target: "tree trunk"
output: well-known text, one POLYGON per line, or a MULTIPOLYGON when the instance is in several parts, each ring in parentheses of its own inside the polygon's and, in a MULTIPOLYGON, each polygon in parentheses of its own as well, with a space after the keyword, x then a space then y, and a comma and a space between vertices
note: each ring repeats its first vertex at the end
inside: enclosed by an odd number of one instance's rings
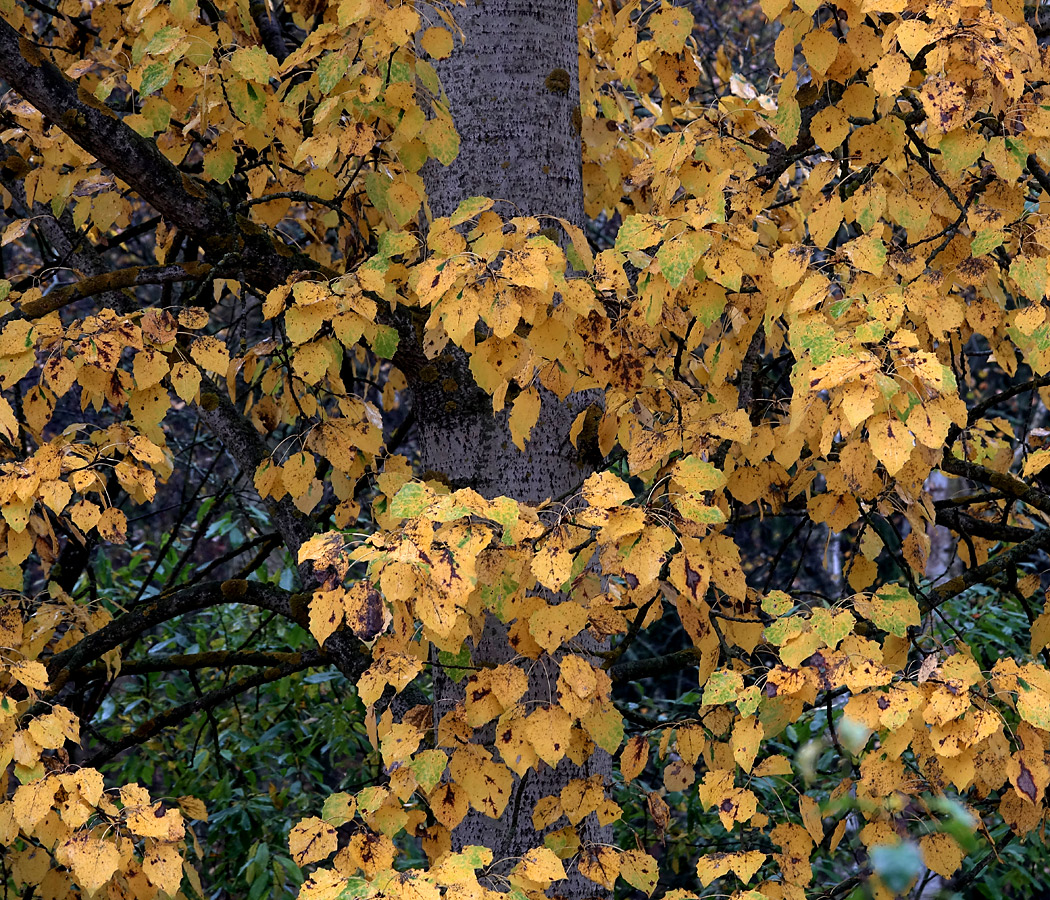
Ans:
MULTIPOLYGON (((580 134, 573 124, 579 103, 576 0, 474 0, 455 10, 455 18, 465 38, 448 59, 435 62, 461 142, 458 158, 446 168, 432 159, 423 170, 430 210, 435 217, 448 215, 468 196, 487 196, 502 202, 495 209, 505 216, 558 216, 580 227, 584 223, 580 134)), ((544 391, 542 412, 523 453, 516 449, 506 425, 507 411, 494 417, 489 396, 475 387, 463 354, 449 352, 434 362, 438 375, 414 384, 415 408, 420 430, 424 470, 445 475, 453 486, 469 486, 488 497, 503 495, 530 502, 559 497, 575 488, 584 477, 567 434, 575 417, 590 401, 590 397, 571 397, 563 404, 544 391)))
MULTIPOLYGON (((583 226, 582 158, 578 128, 578 49, 576 0, 473 0, 453 13, 465 40, 448 59, 435 63, 462 144, 458 158, 448 168, 432 161, 423 169, 429 204, 434 217, 449 215, 465 197, 487 196, 502 202, 495 209, 504 215, 553 215, 583 226)), ((575 492, 590 470, 568 439, 575 416, 591 402, 591 396, 571 395, 563 402, 545 390, 540 416, 522 452, 512 442, 505 411, 494 414, 490 397, 473 383, 464 353, 454 349, 427 363, 438 370, 413 385, 414 407, 419 425, 423 470, 445 477, 453 487, 470 487, 487 497, 506 496, 532 504, 575 492)), ((505 874, 525 852, 544 843, 532 826, 532 811, 540 797, 558 794, 570 780, 601 774, 608 784, 612 760, 599 749, 580 768, 565 759, 553 770, 542 763, 515 786, 514 796, 499 822, 472 811, 451 835, 454 850, 474 843, 489 847, 503 864, 494 874, 505 874)), ((545 657, 530 667, 530 689, 522 701, 530 707, 551 702, 550 685, 557 680, 557 658, 545 657)), ((489 661, 502 662, 515 658, 503 625, 491 617, 474 654, 489 661)), ((435 722, 463 697, 463 689, 435 667, 435 722)), ((575 900, 603 893, 598 886, 567 866, 570 880, 553 885, 552 893, 575 900)), ((584 844, 608 838, 592 814, 577 829, 584 844)), ((493 738, 488 732, 479 738, 488 744, 493 738)))

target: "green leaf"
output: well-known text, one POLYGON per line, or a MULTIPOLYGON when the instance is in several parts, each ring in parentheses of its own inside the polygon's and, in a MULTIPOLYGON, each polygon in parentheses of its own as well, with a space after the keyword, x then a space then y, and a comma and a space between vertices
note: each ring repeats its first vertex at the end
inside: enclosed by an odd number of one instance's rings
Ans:
POLYGON ((873 869, 888 890, 894 894, 900 894, 908 890, 923 868, 922 854, 917 844, 908 841, 893 845, 873 846, 869 853, 873 869))
POLYGON ((761 607, 763 611, 772 616, 783 616, 790 612, 794 605, 793 599, 785 592, 779 590, 775 590, 764 596, 761 602, 761 607))
POLYGON ((470 674, 470 669, 463 667, 472 665, 469 648, 464 644, 456 653, 445 651, 439 651, 438 659, 446 675, 457 683, 470 674))
POLYGON ((158 56, 170 54, 184 38, 185 34, 182 28, 177 26, 166 26, 159 29, 154 35, 146 46, 144 51, 145 55, 158 56))
POLYGON ((353 900, 369 895, 372 891, 370 883, 363 878, 355 876, 348 879, 348 883, 339 894, 337 900, 353 900))
POLYGON ((262 128, 266 125, 264 114, 266 105, 266 95, 258 86, 248 81, 233 81, 227 85, 226 92, 234 115, 242 122, 262 128))
POLYGON ((251 80, 261 84, 267 84, 273 74, 275 61, 263 47, 252 47, 250 48, 241 48, 235 51, 230 59, 231 66, 235 72, 243 78, 251 80))
POLYGON ((710 238, 699 232, 689 231, 663 244, 656 255, 662 274, 671 286, 677 288, 692 269, 702 253, 710 243, 710 238))
POLYGON ((445 166, 450 165, 458 155, 460 147, 460 139, 451 120, 443 116, 430 120, 427 124, 423 137, 425 143, 432 156, 445 166))
POLYGON ((743 686, 743 679, 739 673, 729 670, 720 670, 712 673, 704 688, 702 705, 720 705, 733 702, 737 699, 737 695, 743 686))
POLYGON ((399 341, 399 334, 393 326, 377 326, 375 336, 371 343, 373 351, 380 357, 386 359, 392 359, 396 352, 399 341))
POLYGON ((450 218, 450 225, 455 226, 461 224, 485 211, 492 208, 494 201, 489 198, 481 196, 474 196, 461 201, 453 213, 450 218))
POLYGON ((424 791, 428 793, 438 784, 449 760, 444 751, 437 749, 430 749, 416 753, 409 763, 409 768, 424 791))
POLYGON ((232 148, 221 148, 215 147, 205 155, 204 166, 204 171, 207 176, 219 183, 225 183, 233 174, 238 157, 232 148))
POLYGON ((164 87, 170 80, 174 72, 173 64, 168 61, 157 61, 146 66, 143 72, 139 87, 139 94, 147 96, 164 87))
POLYGON ((346 73, 348 66, 348 61, 344 52, 326 54, 318 64, 317 71, 319 86, 322 93, 327 94, 334 88, 346 73))
POLYGON ((433 494, 426 486, 418 482, 408 482, 401 488, 391 501, 389 511, 390 515, 400 518, 410 518, 420 515, 430 504, 433 500, 433 494))
POLYGON ((628 252, 636 250, 644 250, 653 246, 661 240, 665 227, 666 221, 661 217, 646 215, 631 215, 625 219, 616 236, 615 249, 621 252, 628 252))

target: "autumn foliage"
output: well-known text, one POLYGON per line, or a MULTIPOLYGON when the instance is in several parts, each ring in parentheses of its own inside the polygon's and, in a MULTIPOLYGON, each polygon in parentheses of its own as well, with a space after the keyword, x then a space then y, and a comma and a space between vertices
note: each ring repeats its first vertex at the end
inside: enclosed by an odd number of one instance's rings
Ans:
MULTIPOLYGON (((0 245, 0 688, 0 848, 11 897, 209 897, 192 863, 210 837, 204 802, 112 780, 115 763, 179 722, 310 668, 335 668, 355 684, 384 779, 357 792, 331 792, 287 836, 305 900, 597 896, 632 890, 677 900, 717 893, 745 899, 907 895, 921 877, 962 892, 1011 840, 1042 841, 1050 786, 1050 607, 1043 611, 1050 510, 1046 408, 1050 403, 1050 230, 1050 59, 1036 11, 1014 1, 763 0, 775 71, 761 78, 721 49, 709 56, 703 15, 687 5, 582 0, 579 11, 579 109, 565 127, 580 132, 587 223, 522 213, 501 197, 466 196, 449 217, 431 215, 426 168, 453 164, 462 140, 434 66, 463 47, 454 7, 372 0, 270 4, 244 0, 0 3, 0 245), (442 390, 453 410, 465 387, 434 363, 457 358, 523 453, 551 405, 584 396, 566 439, 577 453, 569 492, 538 503, 476 490, 467 473, 423 471, 412 392, 442 390), (308 631, 313 646, 253 655, 233 645, 171 666, 226 670, 227 680, 111 741, 84 732, 86 686, 149 671, 148 636, 161 625, 222 604, 275 615, 308 631), (184 450, 202 434, 234 490, 217 495, 249 523, 221 559, 120 603, 92 587, 92 556, 129 554, 197 466, 184 450), (684 671, 696 701, 670 715, 624 708, 617 687, 684 671), (1018 602, 1030 632, 1013 656, 981 642, 977 602, 1018 602), (803 530, 815 539, 834 592, 806 590, 785 558, 803 530), (676 857, 663 842, 689 808, 717 838, 676 857), (459 838, 469 815, 515 829, 515 852, 459 838), (526 781, 568 771, 556 790, 519 809, 526 781), (638 654, 644 634, 666 635, 665 653, 638 654), (800 750, 786 734, 803 721, 814 740, 800 750), (504 646, 491 656, 482 638, 495 626, 504 646)), ((575 81, 559 69, 538 89, 564 94, 575 81)))

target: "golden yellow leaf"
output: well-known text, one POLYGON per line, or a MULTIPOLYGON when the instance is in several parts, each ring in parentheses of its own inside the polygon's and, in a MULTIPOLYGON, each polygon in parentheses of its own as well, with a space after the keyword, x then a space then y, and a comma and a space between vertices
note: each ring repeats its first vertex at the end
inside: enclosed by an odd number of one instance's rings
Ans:
POLYGON ((297 865, 301 866, 324 859, 337 849, 337 838, 335 830, 331 825, 316 817, 310 817, 295 824, 289 835, 289 848, 293 859, 297 865))
POLYGON ((734 726, 732 734, 733 756, 745 773, 750 772, 764 735, 762 726, 754 716, 738 719, 734 726))
POLYGON ((51 810, 55 796, 60 786, 60 782, 56 777, 49 775, 17 787, 12 798, 14 816, 19 825, 26 834, 31 834, 36 826, 51 810))
POLYGON ((309 625, 311 633, 321 647, 329 636, 342 624, 345 614, 344 599, 344 590, 338 587, 331 590, 319 589, 315 590, 310 601, 310 618, 309 625))
POLYGON ((517 875, 528 881, 545 888, 556 881, 562 880, 567 876, 561 861, 550 849, 544 847, 534 849, 525 854, 509 876, 513 884, 517 875))
POLYGON ((621 773, 625 783, 631 782, 640 774, 647 764, 649 752, 648 738, 643 735, 636 735, 625 744, 621 753, 620 762, 621 773))
POLYGON ((919 841, 924 863, 928 868, 945 879, 950 879, 959 868, 965 856, 964 852, 956 840, 948 834, 940 832, 920 836, 919 841))
POLYGON ((592 846, 585 849, 578 859, 578 867, 581 875, 611 891, 620 871, 620 857, 618 851, 613 848, 604 846, 592 846))
POLYGON ((190 347, 190 355, 195 362, 204 369, 225 377, 230 361, 230 357, 226 346, 212 336, 200 336, 194 340, 190 347))
POLYGON ((646 853, 640 850, 626 850, 620 854, 620 876, 625 882, 649 896, 651 896, 656 886, 658 878, 658 866, 656 860, 646 853))
POLYGON ((697 863, 696 870, 702 884, 705 888, 714 880, 731 872, 735 873, 744 884, 748 883, 765 861, 766 855, 759 851, 745 851, 730 853, 706 853, 701 855, 697 863))
POLYGON ((530 616, 529 629, 539 646, 548 652, 552 653, 578 634, 588 624, 588 611, 571 599, 555 605, 542 607, 530 616))
POLYGON ((805 794, 801 794, 799 800, 799 807, 804 827, 813 839, 814 843, 819 844, 823 841, 824 833, 821 814, 819 804, 812 798, 805 794))
POLYGON ((34 660, 23 660, 10 665, 9 670, 12 676, 23 685, 34 690, 46 690, 48 685, 47 671, 42 664, 34 660))
POLYGON ((177 894, 182 881, 183 861, 177 843, 154 840, 146 849, 143 858, 143 870, 151 883, 160 890, 172 896, 177 894))
POLYGON ((103 829, 98 829, 98 836, 93 832, 78 832, 61 844, 56 852, 56 858, 66 863, 71 868, 75 881, 89 894, 93 894, 109 881, 116 872, 121 862, 121 856, 115 844, 101 835, 103 829))

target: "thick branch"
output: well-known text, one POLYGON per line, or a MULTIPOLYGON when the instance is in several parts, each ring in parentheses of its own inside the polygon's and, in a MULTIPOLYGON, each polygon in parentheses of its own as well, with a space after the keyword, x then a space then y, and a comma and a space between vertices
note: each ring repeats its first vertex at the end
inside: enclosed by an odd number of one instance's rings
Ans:
POLYGON ((652 677, 657 677, 697 666, 700 661, 699 651, 694 648, 687 648, 677 652, 655 657, 618 663, 609 669, 609 675, 614 682, 629 682, 652 677))
MULTIPOLYGON (((27 164, 14 150, 0 146, 0 182, 7 188, 22 207, 25 217, 32 217, 37 228, 57 257, 54 263, 55 267, 69 268, 85 276, 94 276, 104 273, 107 268, 100 256, 81 240, 68 209, 59 217, 55 217, 50 207, 37 201, 30 206, 27 202, 23 178, 28 170, 27 164)), ((119 291, 103 295, 102 303, 120 313, 127 313, 132 307, 131 300, 119 291)), ((45 267, 49 260, 43 260, 45 267)), ((16 289, 23 289, 16 284, 16 289)))
POLYGON ((267 609, 294 620, 290 593, 271 586, 247 581, 205 583, 158 597, 119 616, 101 629, 86 636, 71 647, 51 657, 47 666, 53 692, 57 691, 74 671, 97 660, 126 641, 157 625, 187 613, 226 603, 235 602, 267 609))
POLYGON ((254 687, 278 680, 303 669, 325 665, 325 656, 319 651, 307 651, 280 665, 271 667, 231 683, 225 687, 205 694, 192 701, 173 708, 152 718, 119 740, 100 750, 84 761, 84 767, 95 767, 111 759, 122 751, 145 742, 166 728, 177 724, 197 712, 209 710, 254 687))
POLYGON ((1037 552, 1050 549, 1050 529, 1043 529, 1028 539, 993 557, 983 564, 969 569, 960 575, 938 586, 924 605, 924 612, 936 607, 971 587, 985 582, 997 574, 1007 571, 1037 552))
POLYGON ((37 299, 23 304, 19 311, 23 318, 32 319, 39 318, 78 300, 115 290, 119 290, 136 286, 183 282, 205 277, 213 267, 205 263, 191 261, 183 263, 157 266, 136 266, 96 275, 57 289, 37 299))
POLYGON ((1050 496, 1010 474, 998 472, 975 463, 959 459, 946 450, 940 464, 940 469, 944 472, 992 487, 1006 495, 1050 515, 1050 496))
MULTIPOLYGON (((147 674, 162 672, 178 672, 206 668, 229 669, 235 666, 270 667, 283 665, 298 660, 300 654, 274 651, 245 651, 217 650, 191 654, 173 654, 122 661, 120 668, 120 676, 147 674)), ((106 677, 106 669, 101 666, 94 666, 82 672, 85 681, 106 677)))
POLYGON ((289 52, 283 31, 272 4, 271 0, 251 0, 249 7, 252 16, 258 28, 264 45, 271 55, 281 62, 287 57, 289 52))
MULTIPOLYGON (((1016 383, 997 393, 979 402, 969 409, 967 420, 968 426, 972 426, 981 419, 989 409, 1017 395, 1045 387, 1050 386, 1050 373, 1021 383, 1016 383)), ((958 426, 953 424, 950 429, 946 441, 946 445, 950 446, 962 431, 958 426)))
MULTIPOLYGON (((258 467, 270 454, 256 428, 231 402, 225 389, 218 387, 208 379, 202 379, 200 415, 236 463, 249 477, 253 477, 258 467)), ((299 511, 288 496, 279 501, 267 499, 274 526, 288 550, 296 557, 301 544, 314 530, 314 522, 299 511)))
POLYGON ((0 77, 81 147, 90 153, 180 229, 192 236, 215 255, 237 254, 245 278, 264 290, 282 283, 297 269, 317 269, 316 262, 274 240, 269 234, 245 221, 236 219, 217 190, 182 173, 162 154, 154 142, 139 135, 94 96, 71 81, 30 42, 0 18, 0 77))
POLYGON ((939 509, 936 515, 937 523, 959 533, 988 540, 1010 543, 1020 543, 1034 536, 1035 532, 1029 529, 1002 524, 974 517, 955 509, 939 509))

